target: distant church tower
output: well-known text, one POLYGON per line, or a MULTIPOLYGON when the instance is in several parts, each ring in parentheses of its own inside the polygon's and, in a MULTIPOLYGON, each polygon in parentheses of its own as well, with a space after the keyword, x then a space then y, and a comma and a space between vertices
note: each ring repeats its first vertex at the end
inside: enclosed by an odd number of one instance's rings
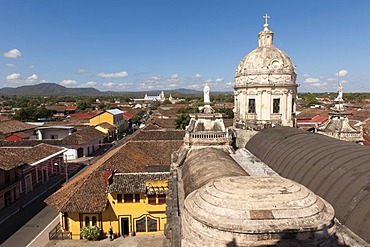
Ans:
POLYGON ((296 73, 294 64, 286 53, 274 47, 273 40, 274 33, 268 29, 269 26, 267 21, 270 17, 266 14, 263 18, 265 19, 264 29, 258 35, 258 47, 242 59, 236 70, 234 89, 234 130, 247 130, 251 131, 249 135, 253 132, 269 127, 279 125, 295 127, 295 104, 297 92, 296 73))
POLYGON ((343 104, 344 100, 343 99, 343 87, 340 83, 337 90, 338 95, 334 101, 336 105, 332 109, 333 111, 329 113, 329 120, 323 124, 317 126, 316 131, 317 133, 329 136, 338 139, 358 143, 362 145, 363 143, 363 130, 361 125, 356 127, 351 125, 348 118, 348 114, 345 110, 343 104))

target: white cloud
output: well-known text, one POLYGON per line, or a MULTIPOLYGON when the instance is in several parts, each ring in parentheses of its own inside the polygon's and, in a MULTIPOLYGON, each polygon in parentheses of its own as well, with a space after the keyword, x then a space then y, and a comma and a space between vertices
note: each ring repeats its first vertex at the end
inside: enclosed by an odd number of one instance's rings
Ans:
POLYGON ((213 81, 210 79, 208 79, 204 82, 209 83, 213 81))
POLYGON ((171 84, 168 86, 174 88, 178 86, 178 84, 177 84, 173 83, 175 84, 171 84))
POLYGON ((336 81, 338 79, 330 78, 325 79, 330 82, 332 81, 336 81))
POLYGON ((194 78, 203 78, 201 77, 203 76, 198 73, 194 75, 194 78))
POLYGON ((6 81, 13 83, 33 84, 36 83, 41 82, 45 82, 45 80, 40 81, 37 74, 33 74, 25 78, 20 75, 22 74, 17 73, 13 73, 11 74, 6 76, 6 81))
POLYGON ((173 74, 172 76, 171 74, 171 79, 178 79, 178 74, 173 74))
POLYGON ((123 83, 125 82, 117 84, 121 87, 133 86, 135 84, 131 83, 123 83))
POLYGON ((336 73, 335 74, 336 76, 343 77, 347 75, 348 73, 348 71, 343 69, 341 70, 340 70, 336 73))
POLYGON ((32 75, 26 78, 26 83, 34 83, 39 81, 37 80, 39 80, 37 75, 36 74, 32 74, 32 75))
POLYGON ((193 85, 189 85, 188 88, 193 89, 198 89, 200 87, 199 84, 191 84, 193 85))
POLYGON ((224 80, 224 78, 218 78, 214 81, 217 82, 223 82, 224 80))
POLYGON ((21 75, 18 73, 13 73, 11 74, 6 76, 6 80, 9 82, 19 82, 21 79, 21 75))
POLYGON ((97 84, 97 82, 91 81, 81 84, 78 85, 79 88, 90 87, 96 86, 97 84))
POLYGON ((21 56, 21 52, 17 49, 12 49, 7 52, 3 53, 4 56, 8 58, 17 58, 21 56))
POLYGON ((109 83, 103 83, 103 86, 109 88, 111 88, 116 84, 112 82, 107 82, 109 83))
POLYGON ((161 79, 161 77, 159 76, 154 76, 152 77, 151 78, 151 79, 157 81, 161 79))
POLYGON ((122 72, 110 73, 101 73, 97 74, 98 77, 105 78, 124 78, 128 76, 128 73, 125 71, 120 71, 122 72))
POLYGON ((307 74, 304 74, 301 76, 306 78, 311 76, 312 75, 305 73, 307 74))
POLYGON ((88 85, 86 86, 95 86, 97 83, 93 81, 90 81, 84 84, 88 85))
POLYGON ((310 78, 305 79, 304 82, 307 83, 319 83, 320 81, 320 79, 316 78, 308 77, 310 78))
POLYGON ((77 85, 79 83, 77 81, 73 80, 64 80, 59 83, 62 85, 69 86, 73 85, 77 85))
POLYGON ((78 75, 79 74, 83 74, 87 72, 87 70, 83 68, 81 68, 77 70, 78 75))
POLYGON ((7 67, 15 67, 15 64, 6 64, 7 67))
POLYGON ((348 83, 348 80, 341 80, 341 83, 348 83))
POLYGON ((29 65, 29 69, 33 69, 34 67, 34 65, 29 65))
POLYGON ((326 88, 328 84, 327 82, 322 82, 324 83, 316 82, 318 83, 314 83, 310 84, 310 86, 322 89, 326 89, 326 88))
POLYGON ((234 86, 233 85, 233 82, 227 82, 225 85, 225 86, 230 87, 234 86))

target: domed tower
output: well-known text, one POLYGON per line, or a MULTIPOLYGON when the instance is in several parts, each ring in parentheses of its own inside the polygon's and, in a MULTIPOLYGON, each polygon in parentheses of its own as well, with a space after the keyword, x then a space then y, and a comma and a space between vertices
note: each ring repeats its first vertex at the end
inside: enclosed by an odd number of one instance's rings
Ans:
POLYGON ((288 55, 274 46, 273 41, 274 33, 268 29, 269 26, 267 21, 269 17, 267 14, 263 17, 265 20, 264 29, 258 35, 258 47, 242 59, 237 68, 235 76, 234 93, 235 109, 234 126, 238 129, 258 130, 272 126, 280 125, 293 127, 295 124, 295 103, 297 92, 297 88, 295 66, 288 55))

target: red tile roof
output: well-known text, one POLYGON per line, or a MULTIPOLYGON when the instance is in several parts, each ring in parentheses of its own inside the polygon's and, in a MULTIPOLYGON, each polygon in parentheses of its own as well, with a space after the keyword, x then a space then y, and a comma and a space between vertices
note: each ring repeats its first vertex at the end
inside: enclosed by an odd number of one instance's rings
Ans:
POLYGON ((16 141, 29 138, 30 136, 30 135, 23 132, 17 132, 19 133, 15 133, 12 135, 8 136, 3 140, 10 141, 16 141))
POLYGON ((65 107, 67 108, 64 110, 69 111, 75 111, 77 108, 77 106, 73 105, 69 105, 65 107))
POLYGON ((0 148, 0 169, 7 170, 13 169, 15 167, 25 164, 32 164, 47 157, 62 151, 65 149, 63 148, 54 146, 46 144, 40 144, 34 147, 12 148, 4 147, 0 148))
POLYGON ((124 118, 130 120, 128 119, 132 119, 133 116, 135 116, 127 111, 125 111, 124 110, 123 115, 124 118))
POLYGON ((323 116, 317 115, 312 118, 310 119, 299 119, 297 120, 297 124, 320 124, 324 123, 328 120, 328 116, 323 116))

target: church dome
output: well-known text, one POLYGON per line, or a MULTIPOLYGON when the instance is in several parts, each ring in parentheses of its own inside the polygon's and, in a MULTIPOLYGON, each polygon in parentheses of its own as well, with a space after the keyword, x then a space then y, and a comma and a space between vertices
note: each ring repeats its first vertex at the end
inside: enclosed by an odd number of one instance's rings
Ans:
POLYGON ((213 246, 224 246, 233 239, 240 246, 263 246, 285 241, 289 247, 291 235, 300 240, 302 244, 306 244, 314 246, 326 246, 325 243, 335 234, 334 217, 334 211, 332 206, 303 186, 290 180, 278 176, 265 177, 239 176, 237 177, 226 177, 214 180, 201 188, 192 192, 185 200, 185 220, 184 231, 191 233, 184 246, 192 246, 193 239, 200 240, 204 243, 211 240, 213 246))
POLYGON ((236 86, 246 84, 296 84, 296 76, 295 67, 289 56, 278 48, 274 47, 273 40, 274 33, 268 29, 267 18, 264 26, 264 30, 258 34, 258 47, 243 58, 243 59, 239 64, 236 70, 235 81, 236 86))

